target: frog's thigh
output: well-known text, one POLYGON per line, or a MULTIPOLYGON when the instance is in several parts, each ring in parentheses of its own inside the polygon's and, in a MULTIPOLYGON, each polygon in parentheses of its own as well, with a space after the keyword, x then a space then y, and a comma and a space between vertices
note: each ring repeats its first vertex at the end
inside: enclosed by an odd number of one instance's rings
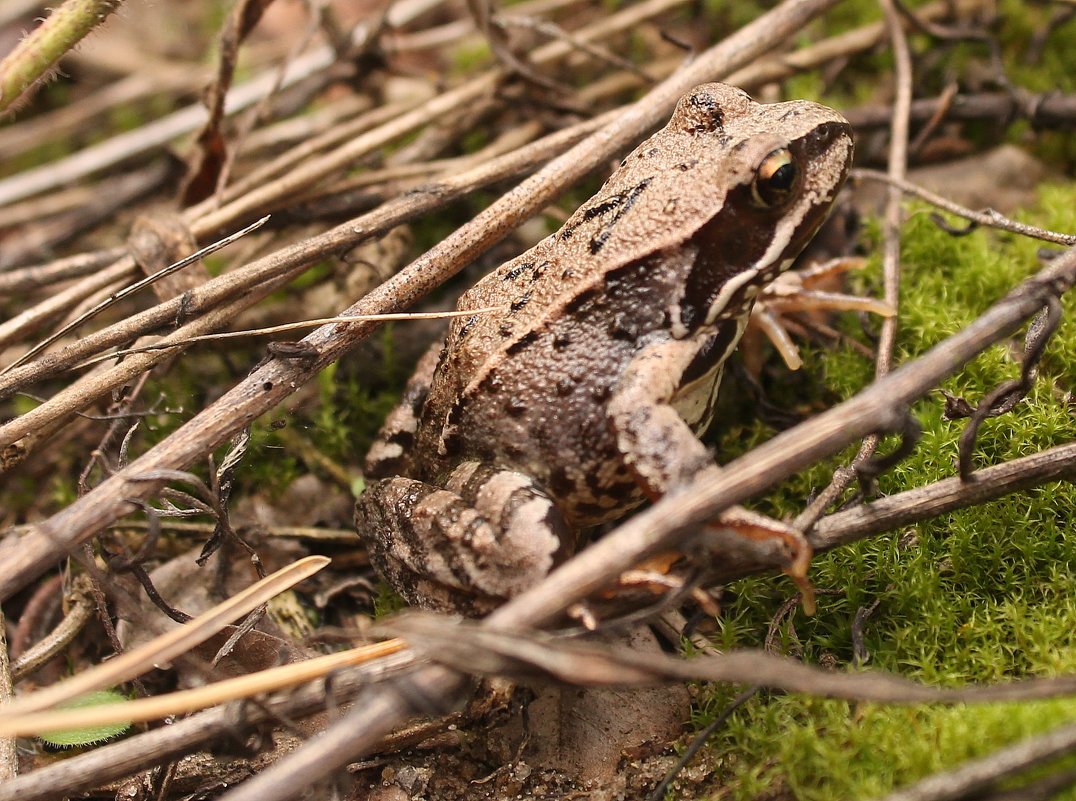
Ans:
POLYGON ((633 359, 619 381, 608 404, 608 413, 619 452, 647 495, 653 499, 686 482, 704 468, 717 469, 712 457, 671 403, 684 372, 698 351, 697 344, 686 340, 669 340, 644 347, 633 359))
POLYGON ((444 343, 437 340, 425 353, 419 361, 413 374, 409 380, 398 404, 388 415, 366 457, 365 470, 366 477, 385 477, 410 472, 408 454, 411 450, 420 417, 444 343))
POLYGON ((475 463, 465 463, 454 470, 444 489, 416 480, 399 477, 376 482, 361 495, 356 508, 356 526, 367 545, 373 565, 406 600, 420 606, 448 611, 485 612, 543 579, 553 566, 554 557, 568 533, 562 517, 550 498, 528 477, 515 472, 486 469, 475 463))

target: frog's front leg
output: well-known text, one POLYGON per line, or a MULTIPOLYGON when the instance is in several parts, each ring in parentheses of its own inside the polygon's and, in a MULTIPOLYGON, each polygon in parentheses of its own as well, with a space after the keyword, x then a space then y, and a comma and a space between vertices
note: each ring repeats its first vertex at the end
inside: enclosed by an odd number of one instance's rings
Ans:
MULTIPOLYGON (((643 347, 633 359, 615 389, 608 406, 609 419, 621 456, 645 494, 653 500, 677 489, 704 472, 721 472, 707 449, 696 437, 709 424, 720 381, 721 366, 725 356, 735 344, 741 328, 716 331, 709 336, 692 339, 663 339, 643 347)), ((779 539, 789 551, 788 572, 804 590, 808 606, 810 592, 805 577, 811 554, 810 546, 800 532, 780 522, 735 505, 722 513, 717 523, 723 528, 753 539, 779 539)), ((730 321, 724 325, 739 326, 738 322, 730 321)))
POLYGON ((570 533, 557 507, 532 479, 518 472, 494 469, 474 461, 457 466, 442 487, 400 476, 372 483, 360 497, 356 506, 356 527, 366 543, 372 564, 409 603, 434 610, 474 615, 487 613, 507 599, 538 583, 552 568, 560 550, 571 547, 570 533))

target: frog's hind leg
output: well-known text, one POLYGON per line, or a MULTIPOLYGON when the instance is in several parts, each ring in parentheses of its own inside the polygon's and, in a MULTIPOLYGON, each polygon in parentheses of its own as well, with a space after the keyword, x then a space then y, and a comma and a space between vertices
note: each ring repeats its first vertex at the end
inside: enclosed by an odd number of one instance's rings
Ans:
POLYGON ((388 415, 366 457, 365 472, 367 478, 381 478, 409 473, 411 449, 421 414, 444 344, 438 340, 425 353, 419 361, 413 374, 409 380, 398 404, 388 415))
POLYGON ((356 507, 356 525, 367 546, 372 564, 409 603, 442 611, 483 614, 544 578, 570 543, 570 532, 554 502, 528 477, 512 471, 494 469, 470 461, 455 468, 443 488, 409 478, 398 477, 375 482, 361 496, 356 507))

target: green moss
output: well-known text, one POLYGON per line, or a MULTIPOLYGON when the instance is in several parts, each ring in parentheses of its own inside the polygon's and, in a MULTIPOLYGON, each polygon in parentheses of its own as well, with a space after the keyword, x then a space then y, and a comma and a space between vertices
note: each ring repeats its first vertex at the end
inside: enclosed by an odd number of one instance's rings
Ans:
MULTIPOLYGON (((1076 32, 1076 20, 1071 19, 1057 27, 1045 42, 1038 60, 1018 59, 1007 60, 1006 65, 1015 84, 1034 92, 1072 91, 1076 84, 1076 54, 1071 46, 1072 37, 1076 32)), ((999 11, 1004 22, 997 29, 1002 47, 1009 51, 1024 51, 1046 30, 1055 11, 1049 6, 1025 3, 1020 0, 1003 0, 999 4, 999 11)))
POLYGON ((469 41, 466 45, 457 46, 452 52, 452 71, 456 74, 464 76, 471 74, 480 69, 489 66, 492 62, 492 54, 488 45, 484 39, 476 40, 469 41))
MULTIPOLYGON (((778 631, 778 645, 813 662, 837 662, 838 669, 853 670, 852 621, 858 609, 877 605, 863 632, 870 668, 892 671, 930 684, 961 685, 1076 672, 1076 543, 1070 524, 1076 516, 1076 486, 1058 482, 910 527, 906 532, 865 541, 816 558, 810 574, 820 594, 818 614, 809 618, 799 612, 778 631)), ((739 711, 711 747, 725 798, 748 799, 784 794, 800 799, 866 799, 1003 746, 1076 719, 1076 700, 962 707, 892 707, 773 695, 755 698, 739 711)), ((1034 255, 1040 243, 986 230, 956 239, 937 229, 924 214, 914 214, 903 230, 903 298, 897 362, 908 361, 967 324, 1039 266, 1034 255)), ((1065 298, 1066 318, 1043 359, 1035 389, 1013 412, 984 423, 975 456, 980 465, 996 463, 1076 439, 1076 419, 1067 403, 1076 377, 1076 298, 1065 298)), ((941 394, 935 392, 914 406, 924 434, 916 452, 879 482, 888 494, 953 475, 963 421, 944 421, 941 394)), ((722 647, 761 646, 776 610, 795 590, 786 579, 754 578, 735 583, 715 640, 722 647)), ((808 383, 825 399, 849 397, 869 381, 874 367, 867 358, 847 350, 805 352, 808 383)), ((993 347, 942 385, 976 404, 996 383, 1017 375, 1022 331, 1011 342, 993 347)), ((793 514, 802 508, 804 497, 824 486, 840 461, 835 460, 793 477, 755 506, 772 514, 793 514)), ((1039 206, 1026 221, 1057 230, 1076 231, 1076 187, 1054 186, 1041 189, 1039 206)), ((726 432, 733 452, 741 451, 774 434, 760 423, 745 423, 726 432)), ((720 688, 700 712, 699 725, 714 717, 731 698, 734 688, 720 688)), ((858 281, 877 285, 877 265, 858 281)), ((803 404, 803 395, 794 391, 781 400, 803 404)), ((802 391, 804 378, 791 380, 802 391)))
POLYGON ((384 356, 381 363, 371 367, 379 378, 375 386, 351 372, 340 371, 334 364, 318 375, 320 402, 305 421, 301 422, 316 447, 331 458, 344 463, 357 463, 368 450, 386 416, 399 401, 399 396, 406 378, 393 356, 391 326, 386 326, 381 334, 384 356))
POLYGON ((879 797, 893 788, 968 759, 983 756, 1003 744, 1070 721, 1076 707, 1073 702, 1060 702, 951 708, 911 707, 893 708, 824 700, 790 703, 792 699, 764 698, 750 702, 730 721, 722 739, 737 755, 729 760, 743 775, 743 783, 727 794, 734 799, 751 799, 783 789, 801 801, 820 801, 833 798, 852 799, 879 797), (760 737, 757 714, 767 729, 783 733, 773 744, 760 737), (781 777, 773 777, 775 766, 780 766, 781 777))

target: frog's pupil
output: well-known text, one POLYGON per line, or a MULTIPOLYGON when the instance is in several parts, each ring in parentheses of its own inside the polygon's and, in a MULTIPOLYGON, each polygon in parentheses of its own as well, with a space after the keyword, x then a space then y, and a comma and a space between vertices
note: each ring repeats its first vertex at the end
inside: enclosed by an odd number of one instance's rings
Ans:
POLYGON ((755 202, 764 207, 771 207, 782 203, 790 197, 797 175, 797 169, 790 152, 785 148, 773 152, 764 160, 758 169, 754 187, 755 202))
POLYGON ((786 190, 791 188, 795 175, 795 167, 790 163, 785 163, 778 168, 772 175, 769 180, 770 185, 775 189, 782 189, 786 190))

